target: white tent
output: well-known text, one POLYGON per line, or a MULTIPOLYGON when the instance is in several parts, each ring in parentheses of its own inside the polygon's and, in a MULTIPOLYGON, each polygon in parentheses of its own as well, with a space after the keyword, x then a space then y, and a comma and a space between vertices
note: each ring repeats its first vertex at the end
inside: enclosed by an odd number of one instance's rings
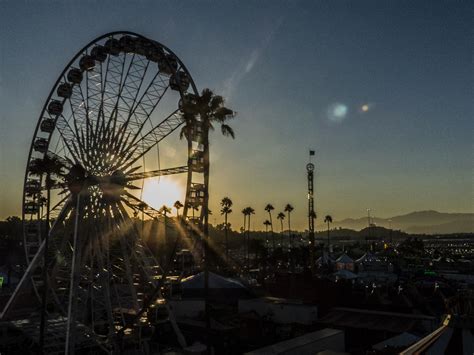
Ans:
MULTIPOLYGON (((211 272, 209 272, 209 291, 208 295, 213 299, 227 299, 227 301, 236 300, 242 298, 248 298, 251 292, 238 280, 221 276, 211 272)), ((205 282, 204 271, 186 278, 181 281, 182 296, 189 298, 200 298, 204 297, 205 282)))
POLYGON ((356 263, 369 263, 380 262, 380 259, 376 256, 373 254, 369 252, 368 252, 363 255, 363 256, 356 260, 356 263))
MULTIPOLYGON (((209 288, 214 289, 226 289, 241 288, 245 289, 245 286, 237 280, 229 278, 226 278, 211 272, 209 272, 209 288)), ((188 277, 181 280, 181 285, 182 289, 203 289, 205 280, 204 271, 199 273, 188 277)))

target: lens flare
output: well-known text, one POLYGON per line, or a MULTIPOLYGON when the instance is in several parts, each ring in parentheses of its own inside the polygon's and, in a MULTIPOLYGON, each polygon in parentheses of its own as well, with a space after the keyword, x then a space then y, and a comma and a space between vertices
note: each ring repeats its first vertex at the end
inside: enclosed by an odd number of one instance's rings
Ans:
POLYGON ((333 122, 337 122, 338 123, 343 121, 346 117, 348 112, 348 108, 345 104, 339 103, 335 103, 331 105, 330 105, 327 111, 327 115, 329 120, 333 122))

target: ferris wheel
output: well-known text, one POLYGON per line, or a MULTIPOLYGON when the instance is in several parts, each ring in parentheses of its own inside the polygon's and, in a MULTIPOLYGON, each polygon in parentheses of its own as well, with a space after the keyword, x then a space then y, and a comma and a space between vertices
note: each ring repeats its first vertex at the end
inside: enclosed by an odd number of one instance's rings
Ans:
MULTIPOLYGON (((198 93, 189 71, 175 54, 162 44, 132 32, 112 32, 97 38, 79 51, 60 74, 43 107, 35 131, 29 154, 24 183, 23 200, 24 245, 28 269, 3 312, 3 316, 10 311, 21 289, 30 281, 39 300, 47 287, 49 296, 47 328, 52 339, 47 341, 50 350, 69 353, 92 342, 112 353, 117 346, 117 334, 122 331, 131 315, 142 314, 146 303, 146 295, 156 288, 163 271, 153 255, 142 241, 131 216, 141 213, 157 219, 161 213, 141 199, 139 182, 154 177, 176 174, 185 174, 186 188, 182 218, 183 224, 196 229, 206 224, 207 198, 206 180, 203 176, 208 167, 204 160, 203 132, 198 119, 188 131, 186 144, 179 140, 179 128, 186 125, 182 110, 183 104, 196 99, 198 93), (160 143, 185 146, 181 164, 144 172, 143 162, 147 155, 156 154, 156 146, 160 143), (51 261, 43 266, 45 248, 51 261), (49 230, 49 237, 45 238, 44 230, 49 230)), ((145 336, 133 329, 124 333, 130 337, 145 336)))

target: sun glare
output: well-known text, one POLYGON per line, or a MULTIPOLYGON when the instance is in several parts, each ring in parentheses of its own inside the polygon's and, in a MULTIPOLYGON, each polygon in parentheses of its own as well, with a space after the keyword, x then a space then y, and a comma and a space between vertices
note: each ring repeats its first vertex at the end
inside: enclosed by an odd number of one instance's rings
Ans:
POLYGON ((155 178, 146 180, 144 184, 143 193, 143 201, 150 205, 152 207, 156 209, 160 208, 164 205, 172 209, 172 214, 175 214, 176 212, 172 207, 175 201, 178 200, 183 201, 184 197, 184 192, 182 187, 176 182, 168 178, 162 177, 161 179, 155 178))

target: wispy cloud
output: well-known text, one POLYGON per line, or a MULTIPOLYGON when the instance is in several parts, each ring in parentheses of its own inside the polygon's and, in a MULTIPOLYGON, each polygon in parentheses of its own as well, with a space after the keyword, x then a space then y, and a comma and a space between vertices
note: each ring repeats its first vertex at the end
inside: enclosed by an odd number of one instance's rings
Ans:
POLYGON ((266 30, 261 41, 260 45, 253 49, 248 56, 244 57, 241 62, 228 78, 224 82, 222 91, 225 98, 230 99, 244 77, 251 72, 262 55, 268 47, 272 41, 275 35, 281 26, 283 22, 284 18, 280 17, 268 30, 266 30))

